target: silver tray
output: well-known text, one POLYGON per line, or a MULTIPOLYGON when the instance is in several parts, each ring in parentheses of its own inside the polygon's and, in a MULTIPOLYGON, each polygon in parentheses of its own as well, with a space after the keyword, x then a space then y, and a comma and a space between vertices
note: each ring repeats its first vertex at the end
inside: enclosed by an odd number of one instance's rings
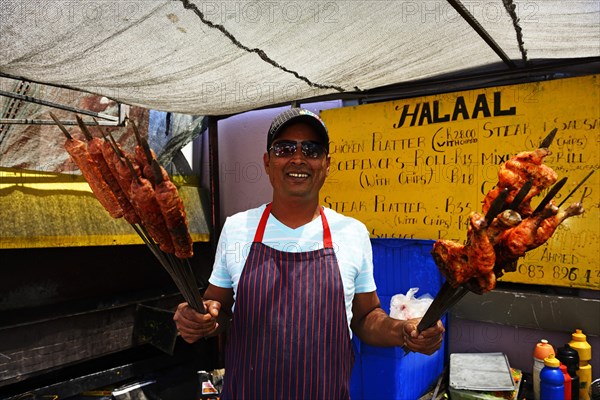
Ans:
POLYGON ((504 353, 454 353, 450 355, 449 380, 449 386, 455 389, 464 390, 487 391, 511 391, 516 389, 507 358, 504 353))

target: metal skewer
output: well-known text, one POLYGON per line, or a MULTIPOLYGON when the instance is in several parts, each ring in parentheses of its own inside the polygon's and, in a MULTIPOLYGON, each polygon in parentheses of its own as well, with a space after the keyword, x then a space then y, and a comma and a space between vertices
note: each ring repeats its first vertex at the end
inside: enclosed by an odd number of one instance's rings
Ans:
POLYGON ((147 141, 143 138, 138 129, 137 126, 133 120, 129 121, 131 122, 137 142, 142 148, 147 159, 148 163, 152 163, 153 158, 152 153, 149 146, 147 141))
POLYGON ((521 188, 517 194, 515 196, 512 202, 505 207, 506 209, 510 209, 516 211, 531 189, 533 185, 533 183, 532 179, 529 179, 521 188))
POLYGON ((469 291, 461 286, 454 288, 446 281, 443 285, 417 326, 417 330, 420 332, 435 325, 445 312, 460 300, 469 291))
POLYGON ((543 210, 562 188, 565 184, 567 180, 567 177, 564 177, 552 187, 533 212, 533 214, 537 214, 543 210))
POLYGON ((558 206, 559 207, 560 207, 577 191, 588 179, 595 171, 596 170, 591 170, 583 179, 580 183, 578 183, 575 187, 561 202, 558 206))
POLYGON ((71 140, 73 139, 71 135, 68 131, 64 126, 52 112, 49 113, 49 114, 59 128, 67 138, 67 139, 71 140))
POLYGON ((493 201, 485 216, 486 224, 490 225, 497 216, 497 215, 501 213, 505 206, 505 203, 509 193, 510 192, 508 188, 504 188, 493 201))
POLYGON ((549 147, 553 141, 558 129, 556 128, 554 128, 542 141, 539 146, 539 148, 549 148, 549 147))
POLYGON ((81 131, 89 142, 91 139, 92 141, 93 137, 89 131, 83 120, 77 115, 75 115, 77 123, 80 128, 81 131))
POLYGON ((132 225, 136 231, 171 277, 184 298, 192 308, 200 313, 207 313, 193 277, 188 277, 184 268, 181 260, 168 253, 163 252, 151 237, 143 225, 139 227, 132 225))

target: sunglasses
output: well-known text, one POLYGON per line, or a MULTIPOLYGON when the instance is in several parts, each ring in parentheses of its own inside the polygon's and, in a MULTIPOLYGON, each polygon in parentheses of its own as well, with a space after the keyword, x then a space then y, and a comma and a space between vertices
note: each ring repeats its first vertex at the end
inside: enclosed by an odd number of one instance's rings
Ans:
POLYGON ((315 159, 319 158, 328 151, 326 149, 322 144, 312 141, 295 142, 297 141, 282 140, 275 143, 270 147, 269 151, 273 151, 276 157, 288 158, 294 155, 298 149, 298 145, 301 145, 301 150, 304 156, 308 158, 315 159))

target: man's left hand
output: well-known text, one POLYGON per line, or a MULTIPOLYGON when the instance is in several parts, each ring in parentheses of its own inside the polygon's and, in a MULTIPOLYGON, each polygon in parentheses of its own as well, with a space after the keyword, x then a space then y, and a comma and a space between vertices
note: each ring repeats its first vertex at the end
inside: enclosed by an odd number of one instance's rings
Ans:
POLYGON ((439 350, 442 344, 445 329, 441 321, 439 321, 433 326, 420 332, 417 330, 417 326, 420 321, 420 317, 406 321, 404 325, 403 330, 403 335, 406 348, 412 351, 430 355, 439 350))

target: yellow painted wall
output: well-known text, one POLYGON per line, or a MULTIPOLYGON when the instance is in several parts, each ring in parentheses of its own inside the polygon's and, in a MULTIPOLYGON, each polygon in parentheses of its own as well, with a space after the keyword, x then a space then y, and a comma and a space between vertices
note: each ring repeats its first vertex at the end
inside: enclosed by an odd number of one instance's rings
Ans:
MULTIPOLYGON (((592 170, 598 170, 600 147, 600 83, 598 75, 473 90, 322 111, 321 115, 330 131, 331 170, 322 193, 322 204, 365 222, 373 238, 405 238, 466 240, 467 216, 472 211, 481 211, 481 201, 497 181, 497 173, 501 164, 518 152, 535 149, 548 132, 557 127, 558 132, 545 163, 556 171, 560 178, 567 176, 569 181, 555 198, 558 203, 592 170)), ((600 172, 594 174, 567 203, 579 201, 586 187, 585 214, 565 221, 546 244, 530 252, 520 261, 518 271, 503 276, 505 281, 600 289, 600 245, 599 192, 600 172)), ((534 208, 541 196, 531 201, 534 208)))
MULTIPOLYGON (((136 232, 123 218, 113 219, 105 210, 96 199, 87 183, 81 175, 62 174, 0 169, 0 248, 26 248, 144 244, 136 232)), ((191 237, 194 242, 209 240, 209 231, 205 218, 197 186, 183 185, 174 178, 181 198, 184 203, 191 237)))

